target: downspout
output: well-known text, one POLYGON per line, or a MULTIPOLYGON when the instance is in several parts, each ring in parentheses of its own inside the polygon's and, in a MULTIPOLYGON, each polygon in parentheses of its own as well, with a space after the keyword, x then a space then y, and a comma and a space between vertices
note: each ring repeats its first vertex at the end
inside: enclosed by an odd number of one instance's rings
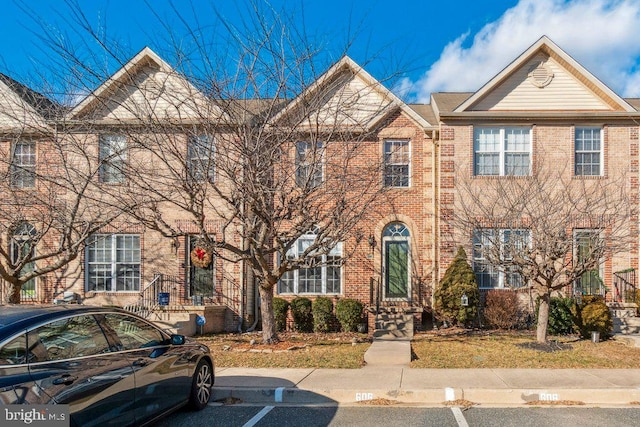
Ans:
POLYGON ((432 196, 433 206, 433 219, 432 223, 433 247, 432 267, 433 275, 431 295, 431 310, 433 323, 435 326, 435 316, 434 312, 435 302, 435 291, 439 283, 440 267, 439 261, 440 253, 440 241, 439 237, 440 223, 440 206, 439 165, 439 130, 433 130, 431 135, 433 144, 432 167, 432 186, 433 192, 432 196))

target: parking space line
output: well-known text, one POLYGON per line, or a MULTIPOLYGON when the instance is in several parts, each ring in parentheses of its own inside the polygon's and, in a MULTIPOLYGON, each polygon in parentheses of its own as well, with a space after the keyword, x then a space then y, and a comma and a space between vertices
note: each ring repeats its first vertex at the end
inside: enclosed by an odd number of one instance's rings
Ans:
POLYGON ((254 426, 265 416, 275 407, 273 406, 266 406, 252 418, 246 423, 242 426, 245 427, 252 427, 254 426))
POLYGON ((458 407, 452 407, 451 409, 458 425, 460 427, 469 427, 469 426, 460 408, 458 407))

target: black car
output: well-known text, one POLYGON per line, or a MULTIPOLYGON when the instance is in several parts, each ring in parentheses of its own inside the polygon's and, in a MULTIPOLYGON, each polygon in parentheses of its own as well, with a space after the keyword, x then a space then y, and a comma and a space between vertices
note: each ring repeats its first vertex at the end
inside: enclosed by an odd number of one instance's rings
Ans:
POLYGON ((214 379, 212 356, 206 346, 186 340, 183 335, 169 335, 147 320, 120 309, 82 306, 78 305, 44 307, 11 305, 0 307, 0 405, 17 404, 69 404, 72 426, 122 426, 147 424, 186 404, 197 410, 204 409, 209 400, 214 379))

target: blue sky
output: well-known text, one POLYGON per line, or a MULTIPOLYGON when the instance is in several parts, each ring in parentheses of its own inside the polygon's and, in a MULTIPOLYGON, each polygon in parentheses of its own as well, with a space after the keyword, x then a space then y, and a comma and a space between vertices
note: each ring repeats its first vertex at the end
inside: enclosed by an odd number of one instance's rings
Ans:
MULTIPOLYGON (((459 1, 425 0, 333 0, 315 1, 271 0, 275 9, 285 6, 294 15, 297 23, 312 35, 329 57, 339 55, 346 39, 355 40, 348 53, 375 77, 382 79, 395 67, 401 67, 403 77, 394 84, 394 91, 411 102, 428 102, 430 92, 440 91, 475 91, 543 35, 547 35, 622 97, 640 97, 640 74, 638 68, 640 53, 640 0, 481 0, 459 1)), ((0 0, 1 14, 0 70, 26 83, 31 75, 55 66, 38 35, 43 31, 35 22, 32 16, 39 16, 50 28, 46 30, 63 37, 70 46, 77 46, 79 36, 68 28, 69 12, 63 0, 0 0)), ((147 45, 160 53, 163 49, 161 39, 165 32, 156 16, 169 23, 179 36, 181 26, 168 0, 76 0, 90 23, 102 29, 132 55, 147 45)), ((213 5, 230 22, 237 21, 243 7, 238 0, 175 0, 172 5, 191 23, 196 19, 205 26, 214 21, 213 5)))

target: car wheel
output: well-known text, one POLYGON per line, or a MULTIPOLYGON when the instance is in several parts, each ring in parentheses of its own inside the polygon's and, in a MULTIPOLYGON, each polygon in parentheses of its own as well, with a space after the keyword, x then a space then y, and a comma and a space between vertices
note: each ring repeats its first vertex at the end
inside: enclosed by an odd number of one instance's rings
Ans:
POLYGON ((194 373, 191 390, 190 399, 190 406, 196 410, 200 410, 206 407, 211 396, 211 390, 213 383, 213 373, 211 365, 207 360, 200 360, 194 373))

